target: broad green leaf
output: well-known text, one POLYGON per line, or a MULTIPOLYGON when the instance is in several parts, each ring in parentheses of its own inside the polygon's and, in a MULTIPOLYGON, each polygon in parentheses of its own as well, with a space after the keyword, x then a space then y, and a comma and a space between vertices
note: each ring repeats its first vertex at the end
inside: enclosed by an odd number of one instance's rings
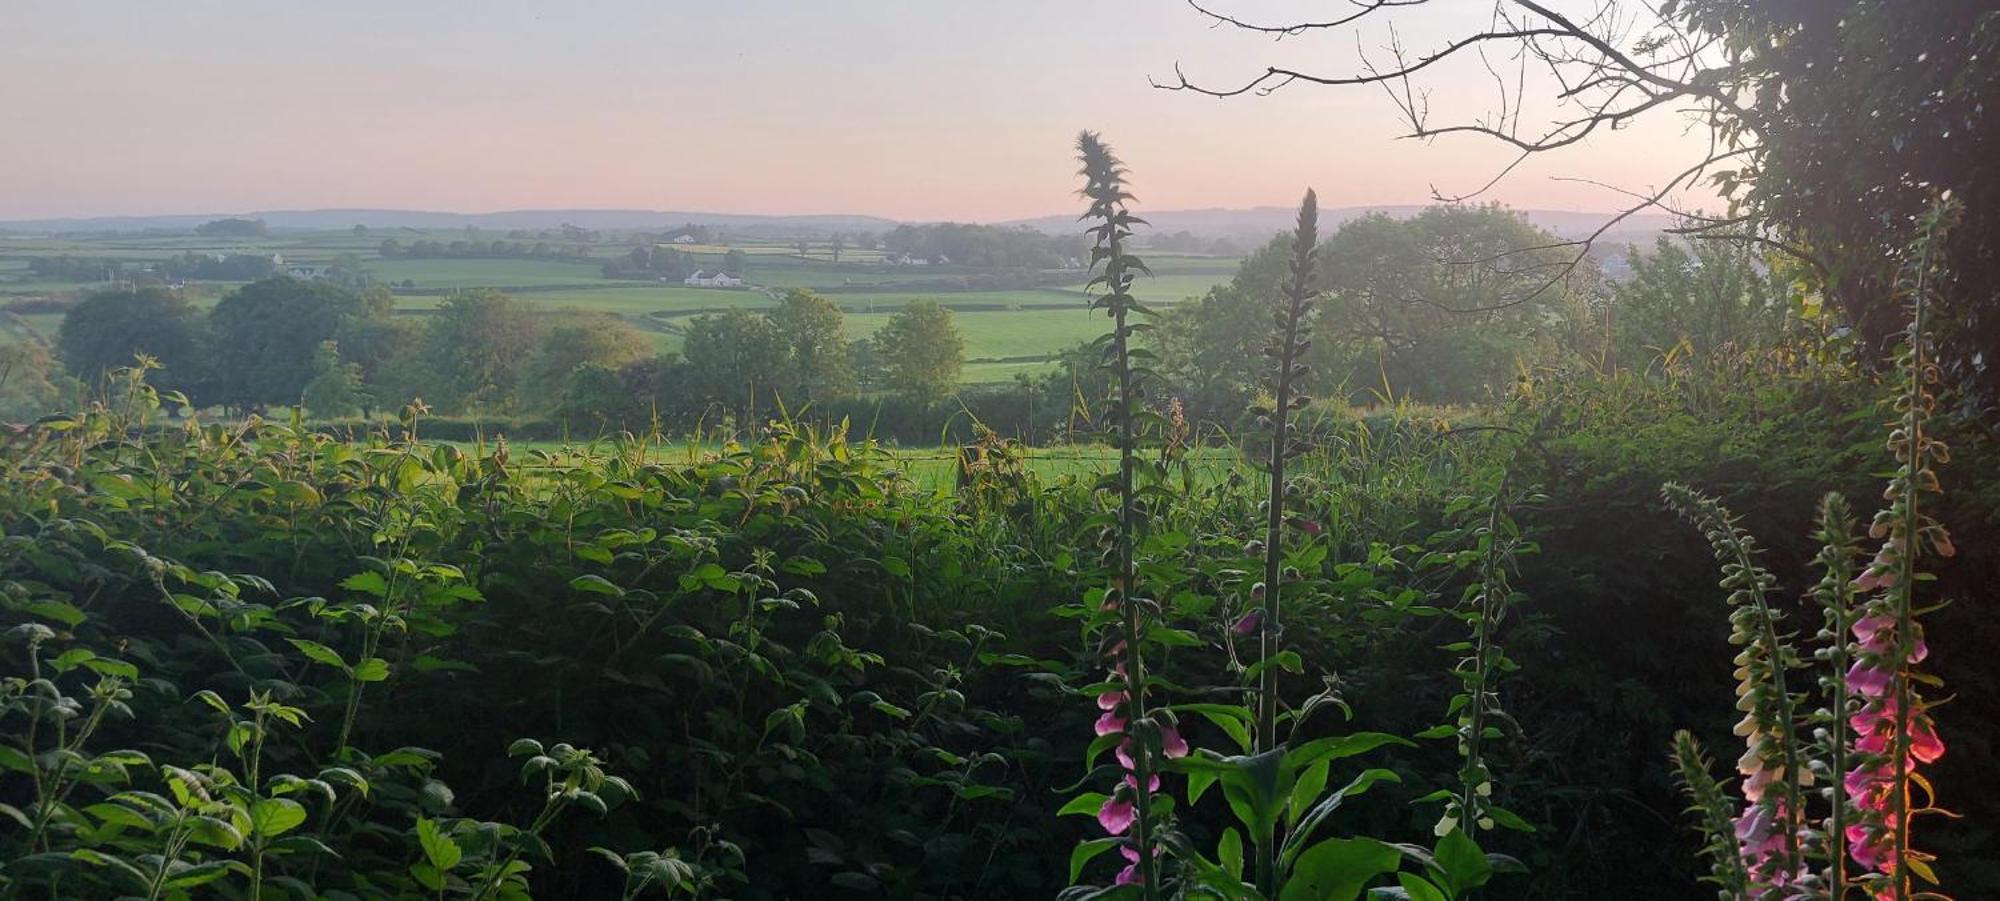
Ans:
POLYGON ((251 805, 249 813, 253 833, 264 838, 273 838, 284 834, 304 822, 307 816, 305 808, 296 802, 282 798, 267 798, 258 801, 251 805))
POLYGON ((1396 871, 1400 867, 1402 855, 1394 846, 1369 838, 1329 839, 1306 849, 1297 859, 1279 894, 1279 901, 1352 901, 1375 877, 1396 871))
POLYGON ((1435 864, 1447 877, 1453 896, 1461 895, 1486 883, 1491 875, 1491 866, 1475 841, 1462 829, 1454 829, 1439 841, 1433 856, 1435 864))

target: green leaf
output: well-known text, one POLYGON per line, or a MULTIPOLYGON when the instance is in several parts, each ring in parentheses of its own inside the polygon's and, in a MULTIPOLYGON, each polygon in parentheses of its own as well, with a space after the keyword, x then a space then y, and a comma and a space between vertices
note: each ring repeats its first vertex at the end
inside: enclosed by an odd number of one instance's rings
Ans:
POLYGON ((227 850, 233 850, 242 843, 243 837, 236 827, 218 818, 207 816, 198 816, 193 819, 190 835, 191 841, 227 850))
POLYGON ((621 597, 625 595, 625 590, 601 576, 593 574, 585 574, 570 580, 570 586, 577 591, 613 597, 621 597))
POLYGON ((83 623, 87 616, 81 609, 67 602, 50 600, 31 603, 22 608, 26 613, 46 619, 53 620, 71 628, 83 623))
POLYGON ((140 673, 138 667, 125 661, 101 657, 95 657, 83 662, 84 667, 107 677, 114 677, 129 680, 138 680, 140 673))
POLYGON ((37 770, 29 755, 10 745, 0 745, 0 769, 32 774, 37 770))
POLYGON ((1454 829, 1440 840, 1434 853, 1434 862, 1447 878, 1454 897, 1485 884, 1491 876, 1491 865, 1475 841, 1462 829, 1454 829))
POLYGON ((1218 857, 1223 868, 1235 879, 1241 880, 1244 866, 1244 849, 1241 835, 1235 827, 1226 827, 1218 843, 1218 857))
POLYGON ((417 882, 433 892, 438 892, 442 890, 445 884, 444 877, 434 867, 427 863, 412 864, 408 872, 417 882))
POLYGON ((1482 808, 1482 812, 1491 817, 1499 827, 1530 833, 1537 831, 1535 827, 1513 812, 1504 808, 1489 805, 1482 808))
POLYGON ((1445 893, 1423 877, 1413 873, 1397 873, 1398 881, 1410 901, 1450 901, 1445 893))
POLYGON ((1288 826, 1294 825, 1311 807, 1325 789, 1328 781, 1331 761, 1327 759, 1322 759, 1308 766, 1293 787, 1286 812, 1286 822, 1288 826))
POLYGON ((251 804, 249 815, 253 834, 265 838, 274 838, 282 835, 304 822, 307 817, 306 809, 296 802, 281 798, 266 798, 251 804))
POLYGON ((344 659, 333 649, 323 644, 305 639, 288 638, 286 640, 312 661, 344 669, 348 666, 344 659))
POLYGON ((352 575, 341 582, 339 586, 347 590, 386 599, 389 589, 387 582, 380 573, 370 570, 352 575))
POLYGON ((96 657, 93 651, 83 648, 72 648, 49 661, 49 665, 59 673, 67 672, 96 657))
POLYGON ((417 832, 421 847, 429 864, 439 872, 448 872, 458 864, 462 857, 462 850, 454 840, 440 831, 435 821, 420 817, 417 821, 417 832))
POLYGON ((1095 816, 1109 796, 1105 794, 1096 792, 1087 792, 1079 795, 1067 803, 1058 811, 1058 815, 1084 815, 1095 816))
POLYGON ((1225 732, 1237 744, 1240 751, 1246 753, 1250 750, 1252 744, 1249 724, 1254 720, 1254 715, 1245 708, 1235 705, 1201 703, 1177 705, 1172 708, 1175 712, 1191 712, 1199 714, 1225 732))
POLYGON ((1321 759, 1340 759, 1361 754, 1382 746, 1392 744, 1407 746, 1414 746, 1410 741, 1391 734, 1375 732, 1360 732, 1344 736, 1316 739, 1297 746, 1287 754, 1286 763, 1291 766, 1303 767, 1321 759))
POLYGON ((1400 782, 1400 776, 1390 769, 1372 768, 1360 773, 1346 785, 1328 795, 1303 816, 1285 841, 1280 853, 1281 857, 1287 864, 1296 856, 1320 824, 1341 806, 1346 798, 1364 793, 1374 784, 1381 781, 1400 782))
POLYGON ((359 662, 353 670, 353 675, 356 680, 362 682, 378 682, 386 680, 390 674, 390 666, 387 660, 379 657, 372 657, 359 662))
POLYGON ((165 883, 165 888, 178 889, 192 888, 218 879, 227 874, 231 869, 242 866, 233 861, 221 860, 190 865, 174 871, 174 875, 165 883))
POLYGON ((1279 894, 1279 901, 1351 901, 1358 896, 1367 883, 1377 876, 1397 870, 1401 863, 1401 854, 1394 846, 1369 838, 1330 839, 1306 849, 1297 859, 1279 894))
POLYGON ((1108 837, 1078 843, 1072 851, 1070 858, 1069 873, 1069 884, 1076 884, 1083 868, 1088 862, 1118 845, 1119 839, 1108 837))

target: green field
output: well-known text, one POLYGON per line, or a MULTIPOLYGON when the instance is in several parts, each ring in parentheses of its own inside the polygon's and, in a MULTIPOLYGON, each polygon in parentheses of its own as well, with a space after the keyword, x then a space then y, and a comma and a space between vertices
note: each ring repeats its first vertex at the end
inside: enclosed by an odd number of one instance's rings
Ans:
POLYGON ((608 281, 601 278, 601 263, 522 259, 378 259, 367 260, 366 266, 380 280, 396 286, 408 279, 421 288, 511 287, 577 284, 608 281))
MULTIPOLYGON (((1071 308, 1029 311, 955 312, 956 323, 965 339, 967 360, 1014 358, 1049 354, 1096 337, 1106 329, 1104 322, 1079 305, 1071 308)), ((891 313, 851 314, 847 318, 848 333, 857 336, 872 333, 888 321, 891 313)))
MULTIPOLYGON (((724 254, 733 248, 750 255, 747 275, 754 290, 698 289, 678 284, 601 278, 602 263, 629 250, 631 244, 608 240, 591 247, 593 257, 582 261, 520 258, 384 259, 376 253, 382 240, 514 240, 497 231, 415 230, 376 229, 359 236, 346 231, 282 232, 262 238, 235 241, 183 234, 0 236, 0 304, 17 297, 80 296, 100 286, 29 280, 28 258, 61 254, 132 261, 156 260, 190 251, 280 253, 292 264, 322 264, 349 253, 395 293, 397 309, 417 313, 437 306, 450 290, 484 287, 510 291, 522 301, 544 309, 603 312, 625 317, 647 330, 661 351, 674 350, 686 316, 735 307, 765 308, 785 289, 800 287, 823 291, 849 313, 848 336, 868 336, 907 302, 929 298, 955 310, 967 341, 966 383, 1006 382, 1017 374, 1047 371, 1051 355, 1100 334, 1105 324, 1087 314, 1082 274, 1069 284, 1002 290, 966 290, 989 275, 962 266, 910 267, 885 264, 879 251, 846 250, 835 264, 824 241, 816 241, 804 257, 788 242, 761 242, 678 246, 705 269, 720 269, 724 254)), ((1151 303, 1168 304, 1195 297, 1234 275, 1236 259, 1155 254, 1147 259, 1155 274, 1136 281, 1134 292, 1151 303)), ((235 283, 193 283, 185 289, 197 305, 209 305, 235 283)), ((52 338, 61 316, 39 314, 27 323, 52 338)))

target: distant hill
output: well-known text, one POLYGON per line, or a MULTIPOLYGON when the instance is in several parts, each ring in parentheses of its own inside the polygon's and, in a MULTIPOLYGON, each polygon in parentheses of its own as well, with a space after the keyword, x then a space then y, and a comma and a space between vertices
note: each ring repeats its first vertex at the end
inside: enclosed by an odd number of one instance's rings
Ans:
POLYGON ((55 233, 163 230, 188 230, 211 220, 233 217, 261 219, 274 230, 321 230, 346 229, 358 224, 373 228, 459 229, 469 226, 487 230, 538 229, 555 228, 565 224, 595 230, 663 229, 694 223, 745 234, 783 236, 829 233, 835 231, 884 231, 898 224, 895 220, 862 215, 758 215, 700 212, 635 210, 524 210, 483 213, 465 213, 375 209, 269 210, 244 213, 105 217, 0 221, 0 230, 55 233))
MULTIPOLYGON (((527 210, 475 213, 374 209, 324 209, 225 213, 0 221, 0 230, 37 233, 185 231, 215 219, 238 217, 262 219, 274 230, 335 230, 360 225, 376 228, 458 229, 470 226, 486 230, 547 229, 567 224, 594 230, 667 229, 690 222, 752 237, 783 238, 827 235, 836 232, 882 232, 901 224, 897 219, 862 215, 760 215, 687 211, 618 210, 527 210)), ((1292 208, 1270 206, 1239 209, 1140 210, 1155 232, 1189 232, 1208 238, 1225 237, 1254 245, 1291 226, 1296 212, 1292 208)), ((1552 210, 1522 210, 1530 221, 1562 237, 1580 238, 1604 223, 1611 214, 1552 210)), ((1641 214, 1628 218, 1604 237, 1608 243, 1647 243, 1673 220, 1664 214, 1641 214)), ((1321 224, 1327 228, 1374 211, 1400 217, 1422 210, 1423 204, 1321 209, 1321 224)), ((1074 215, 1064 214, 993 223, 1005 226, 1023 226, 1051 234, 1077 233, 1081 229, 1074 215)))
MULTIPOLYGON (((1296 220, 1295 208, 1267 206, 1242 209, 1134 210, 1150 225, 1150 231, 1168 233, 1186 231, 1205 237, 1227 237, 1257 244, 1279 232, 1289 230, 1296 220)), ((1614 214, 1532 209, 1519 211, 1534 224, 1564 238, 1583 238, 1609 220, 1614 214)), ((1599 240, 1611 243, 1650 243, 1654 237, 1674 223, 1671 216, 1649 212, 1627 217, 1599 240)), ((1416 214, 1427 205, 1400 205, 1324 208, 1320 210, 1321 229, 1327 230, 1349 220, 1377 212, 1400 218, 1416 214)), ((1078 231, 1078 223, 1074 216, 1061 214, 996 224, 1024 226, 1052 234, 1078 231)))

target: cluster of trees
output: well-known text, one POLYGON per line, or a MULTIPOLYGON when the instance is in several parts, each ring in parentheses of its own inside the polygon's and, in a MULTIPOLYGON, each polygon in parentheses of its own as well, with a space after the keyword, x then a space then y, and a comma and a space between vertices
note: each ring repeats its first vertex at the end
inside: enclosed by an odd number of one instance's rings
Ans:
POLYGON ((544 240, 530 244, 523 240, 457 240, 446 242, 433 239, 421 239, 406 243, 391 237, 378 246, 378 254, 385 259, 524 258, 570 260, 590 257, 589 247, 578 244, 554 243, 544 240))
MULTIPOLYGON (((1348 221, 1321 242, 1316 283, 1324 293, 1312 324, 1312 394, 1362 404, 1394 397, 1433 403, 1467 403, 1493 399, 1528 369, 1541 366, 1646 367, 1664 356, 1770 346, 1788 322, 1785 294, 1754 253, 1738 245, 1698 241, 1691 247, 1663 239, 1647 254, 1631 251, 1633 278, 1615 285, 1561 241, 1497 205, 1440 205, 1403 220, 1379 214, 1348 221)), ((1194 413, 1228 422, 1259 393, 1265 367, 1261 355, 1285 271, 1288 236, 1281 236, 1249 257, 1229 284, 1213 289, 1199 301, 1165 309, 1153 339, 1163 375, 1194 413)))
MULTIPOLYGON (((672 247, 648 241, 635 247, 625 255, 611 259, 602 265, 602 276, 608 279, 678 280, 703 267, 695 256, 672 247)), ((748 267, 748 255, 741 250, 732 249, 723 256, 722 271, 738 278, 744 278, 748 267)))
POLYGON ((142 355, 158 365, 154 384, 186 393, 195 404, 241 411, 302 404, 312 416, 328 418, 395 410, 419 399, 436 413, 561 418, 586 426, 642 427, 656 418, 677 426, 716 421, 718 412, 747 425, 778 410, 875 393, 924 408, 956 389, 965 347, 950 311, 932 301, 913 302, 873 335, 850 340, 838 305, 807 290, 794 290, 766 313, 739 309, 689 320, 681 353, 655 354, 649 337, 626 320, 606 314, 540 310, 491 288, 455 293, 425 315, 396 315, 388 292, 280 277, 256 282, 228 294, 210 310, 198 310, 176 292, 156 287, 102 292, 74 304, 66 315, 52 354, 27 342, 0 361, 0 412, 12 418, 43 412, 61 392, 58 383, 97 386, 142 355))
POLYGON ((268 236, 269 231, 265 222, 259 219, 241 218, 225 218, 208 222, 196 227, 196 233, 203 236, 237 238, 260 238, 268 236))
POLYGON ((642 332, 614 316, 570 312, 544 313, 493 290, 453 294, 428 316, 394 315, 391 296, 380 287, 357 291, 334 283, 281 277, 255 282, 227 295, 209 311, 196 310, 178 293, 159 288, 102 292, 76 303, 66 315, 56 341, 56 355, 66 372, 85 385, 102 384, 107 374, 143 355, 159 364, 154 383, 186 393, 198 405, 244 410, 304 403, 313 415, 331 417, 398 408, 416 399, 443 413, 547 411, 557 405, 571 372, 581 365, 621 366, 647 356, 652 344, 642 332))
POLYGON ((933 405, 956 390, 964 359, 964 341, 951 312, 933 300, 912 301, 873 334, 853 340, 846 335, 844 312, 832 300, 804 289, 793 289, 770 311, 759 313, 740 308, 690 319, 680 353, 660 356, 620 368, 583 364, 574 369, 559 411, 564 418, 610 425, 642 423, 655 419, 672 423, 694 423, 719 410, 739 424, 753 424, 781 409, 793 410, 870 395, 887 395, 920 409, 933 405))
POLYGON ((125 276, 125 261, 114 259, 78 257, 68 254, 58 256, 30 258, 27 268, 31 276, 37 280, 81 282, 113 281, 125 276))
POLYGON ((885 252, 934 261, 945 257, 955 264, 984 268, 1060 269, 1087 257, 1086 245, 1080 235, 1049 235, 1024 227, 1011 228, 953 223, 901 225, 881 236, 881 247, 885 252))
POLYGON ((1228 237, 1205 238, 1186 230, 1169 233, 1149 235, 1144 238, 1144 246, 1151 251, 1178 253, 1207 254, 1222 256, 1236 256, 1244 253, 1244 248, 1234 240, 1228 237))
POLYGON ((269 277, 277 271, 278 260, 269 254, 221 254, 188 252, 161 260, 143 261, 79 257, 67 254, 50 257, 36 257, 29 260, 28 271, 37 279, 52 281, 94 282, 155 279, 196 279, 226 281, 246 281, 269 277))
POLYGON ((269 277, 278 271, 279 258, 271 254, 219 254, 188 251, 177 257, 171 257, 149 267, 154 274, 167 279, 194 279, 224 281, 250 281, 269 277))
MULTIPOLYGON (((604 236, 598 231, 565 223, 556 229, 542 229, 534 232, 524 229, 511 229, 504 234, 508 240, 580 243, 586 244, 597 243, 604 236)), ((469 226, 465 229, 469 238, 476 237, 480 231, 476 226, 469 226)))

